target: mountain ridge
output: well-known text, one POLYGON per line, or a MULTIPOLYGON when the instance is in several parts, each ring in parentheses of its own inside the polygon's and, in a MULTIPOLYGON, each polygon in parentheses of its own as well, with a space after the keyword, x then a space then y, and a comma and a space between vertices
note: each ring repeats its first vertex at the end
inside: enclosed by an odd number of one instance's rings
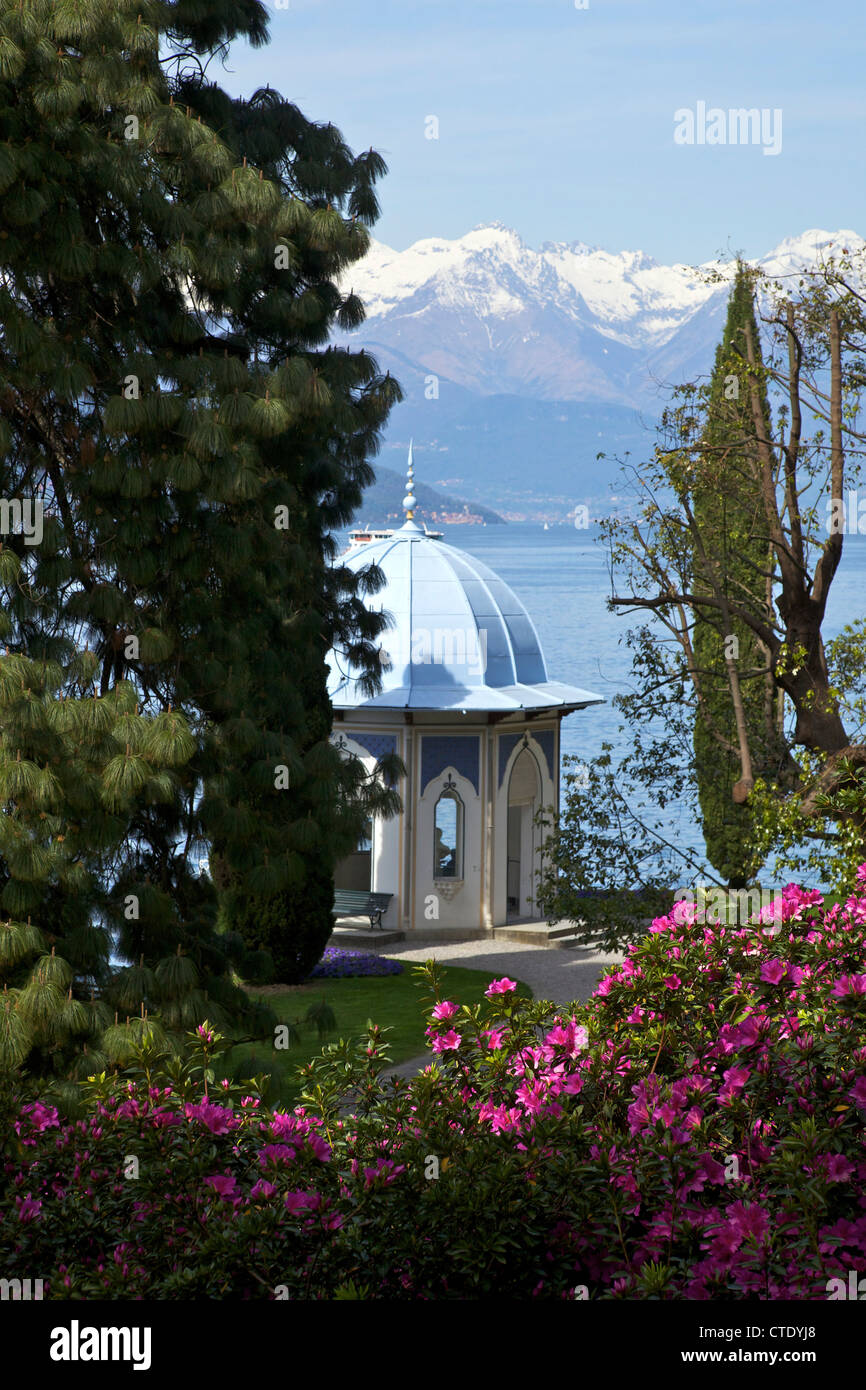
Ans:
MULTIPOLYGON (((673 384, 708 377, 722 329, 734 260, 710 260, 698 266, 662 265, 642 250, 612 252, 580 242, 544 242, 536 251, 512 228, 494 222, 478 226, 458 238, 426 237, 401 252, 373 240, 368 255, 344 275, 341 288, 354 290, 366 308, 366 321, 337 340, 369 351, 404 387, 405 401, 391 412, 383 443, 384 461, 400 473, 410 437, 414 434, 420 477, 431 483, 446 477, 462 498, 483 503, 511 519, 551 519, 582 503, 595 509, 612 482, 612 465, 597 462, 597 452, 634 455, 652 445, 646 427, 659 419, 673 384)), ((853 230, 812 228, 784 239, 754 263, 779 282, 844 251, 863 252, 866 241, 853 230)))
MULTIPOLYGON (((425 238, 400 253, 374 240, 367 256, 344 277, 344 288, 352 288, 366 306, 366 321, 347 338, 387 357, 396 352, 429 371, 485 394, 516 393, 539 399, 609 400, 634 405, 636 390, 645 401, 653 395, 654 358, 676 365, 676 337, 685 329, 715 322, 714 304, 725 299, 735 262, 709 261, 697 266, 660 264, 642 251, 611 252, 579 242, 544 242, 537 251, 527 245, 513 228, 485 223, 456 239, 425 238)), ((866 248, 866 242, 851 229, 832 232, 813 228, 779 243, 755 263, 775 278, 789 277, 827 253, 866 248)))

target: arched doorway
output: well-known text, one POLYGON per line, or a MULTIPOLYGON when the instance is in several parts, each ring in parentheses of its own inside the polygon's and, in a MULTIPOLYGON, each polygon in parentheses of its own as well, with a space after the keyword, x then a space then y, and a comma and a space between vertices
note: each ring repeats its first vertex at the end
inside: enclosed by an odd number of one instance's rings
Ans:
POLYGON ((537 856, 540 845, 535 816, 540 804, 541 786, 538 768, 535 758, 528 748, 524 748, 513 765, 509 780, 507 822, 507 875, 506 898, 508 920, 521 920, 539 917, 534 900, 536 882, 537 856))

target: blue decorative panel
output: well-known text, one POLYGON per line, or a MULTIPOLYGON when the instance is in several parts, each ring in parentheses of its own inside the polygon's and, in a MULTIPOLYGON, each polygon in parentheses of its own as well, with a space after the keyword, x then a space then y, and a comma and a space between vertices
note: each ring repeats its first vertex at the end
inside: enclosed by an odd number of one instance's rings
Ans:
POLYGON ((551 730, 536 733, 534 736, 535 740, 541 748, 545 757, 549 774, 555 784, 556 778, 554 766, 555 733, 551 730))
POLYGON ((474 735, 456 735, 452 736, 425 736, 422 740, 421 775, 421 790, 425 787, 432 778, 449 766, 453 766, 458 773, 472 783, 474 790, 478 795, 480 783, 480 761, 479 738, 474 735))
MULTIPOLYGON (((387 735, 345 730, 340 731, 335 741, 337 747, 345 746, 341 741, 341 736, 351 740, 362 747, 368 755, 374 757, 377 761, 387 754, 397 753, 397 735, 387 735)), ((389 778, 388 785, 395 785, 389 778)))
POLYGON ((523 733, 519 734, 500 735, 499 744, 499 786, 503 781, 507 764, 512 752, 516 746, 523 738, 523 733))
POLYGON ((396 735, 388 735, 361 733, 356 731, 349 735, 353 741, 363 747, 368 754, 378 760, 388 754, 396 753, 397 743, 396 735))

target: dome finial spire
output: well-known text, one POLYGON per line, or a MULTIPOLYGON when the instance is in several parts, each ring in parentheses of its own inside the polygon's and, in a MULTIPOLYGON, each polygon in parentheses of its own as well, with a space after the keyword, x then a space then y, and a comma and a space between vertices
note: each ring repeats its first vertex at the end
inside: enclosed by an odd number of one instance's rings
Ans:
POLYGON ((414 490, 413 439, 410 439, 408 456, 407 479, 407 493, 403 500, 403 506, 406 511, 408 521, 414 521, 414 509, 417 504, 414 490))

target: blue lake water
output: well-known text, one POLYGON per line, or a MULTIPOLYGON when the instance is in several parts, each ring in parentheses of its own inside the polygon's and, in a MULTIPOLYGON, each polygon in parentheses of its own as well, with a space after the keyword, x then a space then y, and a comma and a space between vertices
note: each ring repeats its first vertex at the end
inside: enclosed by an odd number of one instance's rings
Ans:
MULTIPOLYGON (((627 615, 607 610, 610 585, 605 546, 594 538, 598 531, 556 525, 546 532, 541 524, 511 523, 506 526, 441 526, 444 542, 473 554, 498 573, 523 602, 536 626, 551 678, 592 690, 610 702, 616 694, 629 690, 630 654, 624 643, 625 632, 647 620, 644 612, 627 615)), ((837 635, 845 625, 866 615, 866 537, 845 536, 842 562, 832 585, 824 629, 825 639, 837 635)), ((562 723, 562 752, 590 763, 605 740, 613 743, 615 751, 625 751, 628 742, 617 731, 623 717, 608 703, 571 714, 562 723)), ((703 855, 703 842, 699 827, 684 813, 682 817, 672 814, 668 828, 679 844, 703 855)))

